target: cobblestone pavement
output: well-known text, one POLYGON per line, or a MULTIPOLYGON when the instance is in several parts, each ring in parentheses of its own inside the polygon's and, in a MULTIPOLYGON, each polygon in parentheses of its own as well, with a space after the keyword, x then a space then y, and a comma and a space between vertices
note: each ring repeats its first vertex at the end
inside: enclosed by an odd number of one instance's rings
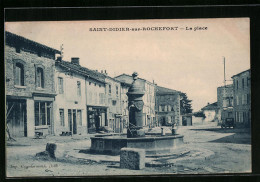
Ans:
POLYGON ((158 167, 147 167, 142 170, 128 170, 119 168, 119 156, 112 156, 96 155, 88 156, 83 153, 79 153, 80 150, 84 150, 89 148, 91 143, 90 140, 91 135, 66 137, 56 136, 48 136, 43 139, 20 138, 15 142, 7 142, 6 153, 7 162, 6 163, 7 176, 11 177, 22 176, 80 176, 113 175, 131 175, 186 174, 201 174, 224 173, 246 173, 251 171, 251 136, 248 129, 222 129, 214 123, 210 123, 206 125, 181 127, 178 132, 184 135, 184 147, 195 150, 204 151, 203 155, 198 152, 192 156, 179 158, 173 158, 168 160, 168 165, 161 165, 158 167), (35 157, 35 154, 44 150, 47 142, 63 143, 67 152, 67 157, 62 160, 51 161, 42 159, 35 157), (210 157, 204 157, 205 155, 211 153, 210 157))

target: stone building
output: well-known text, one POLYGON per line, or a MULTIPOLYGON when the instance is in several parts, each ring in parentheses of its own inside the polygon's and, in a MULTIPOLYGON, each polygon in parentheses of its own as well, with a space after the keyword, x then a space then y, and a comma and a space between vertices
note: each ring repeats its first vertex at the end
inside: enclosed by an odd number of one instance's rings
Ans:
POLYGON ((56 60, 55 67, 55 86, 57 95, 54 104, 55 129, 55 134, 59 135, 63 132, 67 132, 69 131, 73 134, 82 134, 87 133, 86 104, 86 96, 85 89, 86 91, 85 78, 87 74, 84 70, 83 72, 79 63, 79 58, 71 58, 71 62, 63 61, 60 57, 56 60))
MULTIPOLYGON (((137 82, 139 82, 140 86, 141 84, 145 93, 143 97, 144 104, 143 111, 143 117, 144 125, 147 126, 152 127, 156 121, 155 114, 155 95, 156 89, 155 91, 156 86, 155 84, 148 81, 144 79, 140 78, 138 78, 137 82)), ((128 84, 132 84, 133 80, 132 76, 126 74, 122 74, 120 75, 115 77, 115 79, 119 80, 120 82, 128 84)))
POLYGON ((245 71, 244 71, 232 76, 233 82, 233 88, 234 104, 233 109, 234 107, 234 115, 236 123, 237 126, 241 126, 250 127, 251 125, 251 87, 250 83, 251 75, 250 69, 245 71))
POLYGON ((218 119, 219 123, 221 120, 222 122, 225 121, 226 118, 234 118, 233 113, 233 84, 228 84, 230 85, 222 86, 217 88, 217 102, 219 110, 219 115, 218 119))
POLYGON ((39 131, 45 134, 54 134, 53 104, 55 97, 54 73, 55 55, 60 53, 60 51, 30 40, 15 34, 6 31, 5 36, 5 73, 6 95, 6 105, 7 115, 6 120, 10 132, 13 137, 21 137, 26 136, 31 137, 35 136, 35 132, 39 131))
POLYGON ((181 92, 175 90, 157 86, 156 89, 156 109, 158 120, 157 126, 170 126, 174 123, 177 125, 181 125, 180 120, 180 94, 181 92))
POLYGON ((206 106, 201 109, 202 110, 204 115, 205 115, 204 121, 207 122, 212 122, 217 121, 218 117, 219 110, 218 105, 218 104, 219 103, 215 102, 211 104, 209 102, 207 106, 206 106))

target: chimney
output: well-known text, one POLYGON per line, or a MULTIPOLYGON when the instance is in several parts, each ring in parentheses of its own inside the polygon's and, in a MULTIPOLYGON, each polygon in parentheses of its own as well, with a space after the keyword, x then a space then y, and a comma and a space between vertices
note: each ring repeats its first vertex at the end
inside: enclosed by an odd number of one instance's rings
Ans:
POLYGON ((79 58, 77 57, 72 57, 71 59, 71 63, 79 65, 79 58))
POLYGON ((107 74, 106 70, 105 69, 104 72, 106 76, 107 74))
POLYGON ((103 74, 103 70, 101 70, 102 75, 103 74))
POLYGON ((60 62, 62 59, 62 57, 60 56, 58 56, 56 61, 60 62))

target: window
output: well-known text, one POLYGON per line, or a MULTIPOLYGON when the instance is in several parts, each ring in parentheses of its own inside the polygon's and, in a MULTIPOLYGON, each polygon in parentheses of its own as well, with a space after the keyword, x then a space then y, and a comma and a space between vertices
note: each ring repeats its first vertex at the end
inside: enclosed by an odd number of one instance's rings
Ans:
POLYGON ((61 126, 65 126, 64 119, 64 109, 59 109, 60 119, 60 124, 61 126))
POLYGON ((24 86, 24 68, 23 64, 19 63, 16 63, 15 68, 15 85, 24 86))
POLYGON ((59 77, 58 78, 58 88, 59 94, 63 94, 64 93, 63 84, 63 78, 59 77))
POLYGON ((237 89, 238 91, 238 79, 237 81, 237 85, 236 83, 237 89))
POLYGON ((104 93, 99 93, 99 104, 104 104, 105 102, 105 97, 104 93))
POLYGON ((168 111, 171 111, 172 110, 170 105, 168 105, 168 111))
POLYGON ((116 86, 116 93, 117 97, 119 93, 118 89, 118 86, 116 86))
POLYGON ((236 96, 237 105, 239 105, 239 96, 236 96))
POLYGON ((89 92, 88 96, 90 97, 88 97, 89 99, 90 104, 92 101, 92 92, 89 92))
POLYGON ((79 96, 80 98, 81 94, 81 82, 79 81, 77 81, 77 96, 79 96))
POLYGON ((109 94, 111 94, 111 85, 109 85, 109 94))
POLYGON ((94 103, 97 104, 98 103, 97 100, 97 93, 94 93, 94 103))
POLYGON ((242 87, 244 90, 244 77, 242 80, 242 87))
POLYGON ((114 105, 112 106, 115 106, 117 102, 115 101, 117 100, 113 100, 112 104, 114 105))
POLYGON ((38 67, 36 73, 36 83, 37 87, 42 88, 44 88, 44 75, 43 68, 38 67))
POLYGON ((171 107, 171 111, 174 111, 174 107, 171 107))
POLYGON ((161 106, 162 110, 160 111, 164 112, 165 110, 165 106, 161 106))
POLYGON ((162 106, 160 104, 159 109, 160 113, 162 110, 162 106))
POLYGON ((51 110, 51 102, 45 102, 35 101, 35 126, 50 125, 51 115, 50 116, 51 110))
POLYGON ((249 85, 249 78, 247 76, 247 88, 249 85))
POLYGON ((77 110, 77 122, 78 126, 82 126, 82 114, 81 110, 77 110))

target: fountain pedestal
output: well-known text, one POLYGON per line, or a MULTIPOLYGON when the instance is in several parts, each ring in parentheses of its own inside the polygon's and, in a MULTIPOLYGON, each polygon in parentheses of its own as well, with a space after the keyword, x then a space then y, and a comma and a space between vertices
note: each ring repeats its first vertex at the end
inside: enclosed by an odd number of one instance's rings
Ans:
POLYGON ((127 93, 128 98, 129 118, 129 126, 127 132, 127 137, 129 138, 144 137, 145 135, 143 128, 144 123, 143 122, 143 109, 144 103, 142 99, 144 92, 141 85, 137 82, 137 77, 138 75, 135 71, 132 75, 134 80, 132 84, 127 93))

